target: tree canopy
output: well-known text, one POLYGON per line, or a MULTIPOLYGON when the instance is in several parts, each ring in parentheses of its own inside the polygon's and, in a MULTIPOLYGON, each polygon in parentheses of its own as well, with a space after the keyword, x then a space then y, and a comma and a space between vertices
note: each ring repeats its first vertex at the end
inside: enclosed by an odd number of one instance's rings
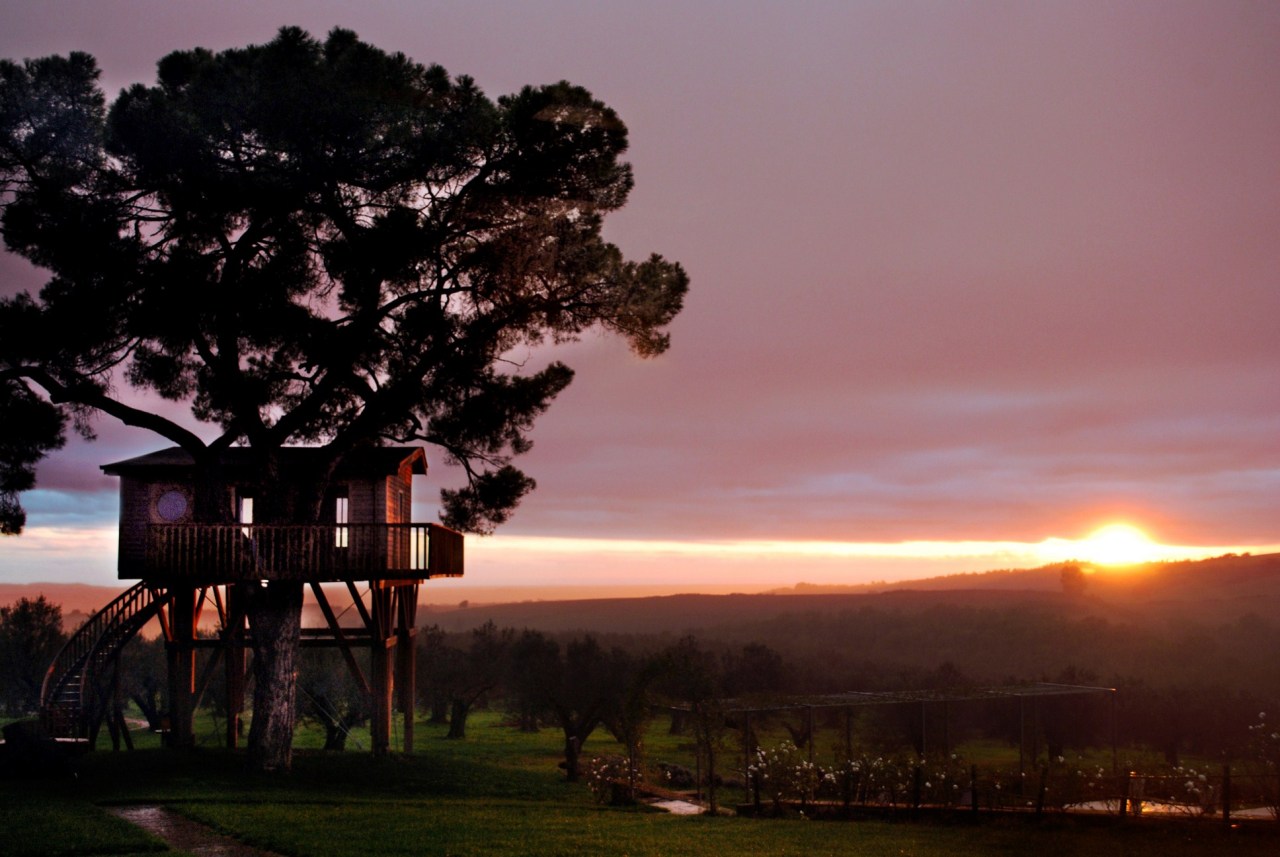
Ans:
POLYGON ((529 448, 528 430, 573 375, 561 362, 523 373, 518 365, 531 348, 600 328, 622 335, 642 357, 667 349, 666 327, 680 310, 689 280, 680 266, 657 255, 633 262, 601 237, 602 216, 624 204, 632 187, 625 126, 615 112, 579 87, 563 81, 491 100, 468 78, 365 44, 352 32, 335 28, 323 42, 296 28, 283 28, 270 43, 215 53, 198 47, 161 58, 155 86, 133 85, 107 105, 94 58, 84 54, 0 63, 0 224, 6 246, 50 273, 42 290, 0 301, 0 507, 7 532, 23 526, 17 493, 30 487, 37 461, 60 444, 67 421, 88 433, 88 416, 99 412, 163 436, 200 460, 237 442, 268 453, 291 443, 323 446, 335 462, 354 446, 388 442, 433 444, 466 469, 467 485, 442 497, 445 523, 479 533, 500 525, 534 484, 511 460, 529 448), (130 387, 186 403, 210 431, 202 435, 129 401, 130 387))
POLYGON ((62 612, 60 606, 50 602, 42 595, 34 599, 22 598, 11 605, 0 606, 0 706, 9 716, 20 716, 38 711, 42 684, 49 664, 64 644, 66 637, 62 629, 62 612))
MULTIPOLYGON (((442 521, 458 529, 484 533, 503 523, 535 483, 511 462, 529 448, 532 423, 573 378, 563 362, 526 372, 521 365, 538 345, 568 341, 594 327, 621 334, 642 357, 663 353, 689 282, 681 267, 656 255, 633 262, 601 237, 603 216, 624 204, 632 187, 625 126, 613 111, 580 87, 562 81, 491 100, 470 80, 368 45, 350 31, 335 28, 322 43, 297 28, 283 28, 270 43, 215 53, 198 47, 161 58, 155 86, 133 85, 107 105, 95 60, 84 54, 0 63, 0 225, 6 246, 51 275, 41 291, 0 300, 0 519, 5 533, 23 528, 18 493, 32 486, 38 460, 61 443, 68 422, 87 435, 98 412, 156 433, 189 452, 195 465, 195 520, 207 524, 231 517, 219 472, 220 452, 238 443, 260 457, 259 479, 274 486, 281 448, 302 444, 322 449, 307 482, 265 492, 253 508, 257 523, 315 523, 332 473, 351 450, 385 442, 435 444, 468 474, 464 487, 442 491, 442 521), (185 403, 206 431, 134 403, 130 389, 185 403)), ((303 584, 292 579, 247 589, 247 614, 254 633, 254 719, 248 742, 252 761, 263 770, 288 769, 303 584)))

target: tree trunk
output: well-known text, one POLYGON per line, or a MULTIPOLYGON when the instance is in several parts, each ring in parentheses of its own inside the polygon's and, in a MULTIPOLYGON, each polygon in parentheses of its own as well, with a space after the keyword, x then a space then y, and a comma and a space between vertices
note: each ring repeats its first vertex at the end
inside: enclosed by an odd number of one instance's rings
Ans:
POLYGON ((430 704, 430 713, 429 722, 433 724, 444 724, 448 722, 448 701, 444 697, 438 696, 433 698, 430 704))
POLYGON ((158 732, 162 729, 163 719, 160 710, 160 706, 156 698, 156 691, 134 693, 131 698, 147 720, 149 731, 158 732))
POLYGON ((452 703, 447 738, 454 739, 460 739, 465 738, 466 722, 470 706, 466 701, 454 699, 452 703))
POLYGON ((254 644, 253 674, 254 678, 253 715, 248 741, 249 766, 256 770, 266 772, 284 772, 290 769, 292 743, 296 716, 295 707, 298 651, 299 647, 303 584, 295 581, 271 581, 261 586, 248 588, 248 613, 254 644))
POLYGON ((578 735, 566 730, 565 751, 565 759, 566 777, 569 782, 578 782, 580 775, 580 760, 582 741, 578 735))

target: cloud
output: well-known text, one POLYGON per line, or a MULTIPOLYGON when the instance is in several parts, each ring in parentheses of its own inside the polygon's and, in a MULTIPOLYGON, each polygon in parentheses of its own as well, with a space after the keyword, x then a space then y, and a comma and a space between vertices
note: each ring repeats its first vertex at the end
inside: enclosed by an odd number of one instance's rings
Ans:
MULTIPOLYGON (((591 335, 558 353, 579 375, 539 423, 525 466, 540 484, 505 530, 512 534, 635 539, 976 540, 1029 542, 1081 535, 1113 517, 1136 518, 1163 540, 1194 544, 1272 544, 1280 540, 1280 339, 1273 330, 1280 313, 1280 99, 1279 8, 1257 3, 1135 3, 1117 7, 864 4, 805 10, 657 3, 625 9, 554 4, 487 15, 485 3, 439 7, 424 17, 417 4, 383 4, 348 23, 370 41, 475 77, 493 95, 533 82, 571 78, 617 108, 629 127, 637 185, 629 206, 610 219, 606 233, 633 257, 659 251, 689 269, 693 286, 666 356, 641 362, 616 342, 591 335)), ((100 55, 109 92, 150 73, 165 51, 200 43, 216 49, 267 39, 286 18, 322 34, 350 10, 263 2, 238 16, 144 4, 154 15, 16 13, 0 40, 0 56, 31 56, 76 46, 100 55)), ((66 497, 113 497, 97 465, 163 445, 103 423, 99 445, 72 444, 42 469, 38 514, 65 515, 66 497)), ((434 451, 426 492, 460 479, 434 451)), ((0 259, 0 290, 30 275, 0 259)))

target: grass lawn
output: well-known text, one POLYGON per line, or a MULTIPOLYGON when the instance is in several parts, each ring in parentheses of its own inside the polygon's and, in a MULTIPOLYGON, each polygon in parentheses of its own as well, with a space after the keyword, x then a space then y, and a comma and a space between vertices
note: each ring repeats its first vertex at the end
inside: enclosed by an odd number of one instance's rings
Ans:
MULTIPOLYGON (((85 758, 75 779, 0 780, 0 821, 6 838, 1 853, 15 857, 42 855, 173 854, 141 831, 107 814, 99 806, 115 802, 159 802, 244 840, 291 857, 344 857, 392 855, 634 855, 747 855, 767 857, 786 855, 1123 855, 1165 857, 1226 854, 1248 857, 1280 853, 1276 824, 1225 831, 1214 821, 1140 819, 1123 825, 1111 819, 999 817, 976 823, 963 816, 951 823, 897 820, 821 821, 687 816, 596 806, 585 786, 566 783, 557 768, 559 737, 553 730, 527 736, 500 725, 494 715, 473 715, 465 741, 446 741, 442 727, 419 725, 416 755, 377 760, 360 751, 332 754, 301 750, 291 776, 270 778, 245 774, 241 755, 211 749, 182 753, 148 750, 125 753, 98 752, 85 758)), ((655 735, 651 756, 679 752, 679 742, 655 735)), ((602 736, 592 736, 587 752, 609 752, 615 748, 602 736)))

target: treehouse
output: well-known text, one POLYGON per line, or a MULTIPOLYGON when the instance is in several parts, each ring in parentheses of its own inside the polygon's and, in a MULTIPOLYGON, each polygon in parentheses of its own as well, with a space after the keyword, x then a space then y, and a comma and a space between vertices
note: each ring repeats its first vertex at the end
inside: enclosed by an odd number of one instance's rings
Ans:
POLYGON ((246 686, 246 652, 255 642, 247 618, 247 599, 266 581, 293 581, 308 586, 325 624, 301 629, 301 646, 339 648, 354 679, 370 699, 373 752, 389 751, 394 693, 403 719, 404 751, 411 751, 413 740, 415 618, 419 585, 429 578, 463 575, 463 535, 438 524, 411 522, 413 476, 427 473, 422 449, 383 447, 353 451, 332 471, 319 516, 310 516, 311 523, 254 523, 254 506, 272 501, 264 492, 285 492, 315 482, 324 451, 308 448, 281 449, 271 480, 264 479, 249 449, 227 449, 218 460, 218 501, 225 504, 222 524, 195 521, 197 471, 191 456, 177 447, 106 465, 103 471, 120 479, 119 577, 139 581, 77 630, 48 671, 42 692, 43 718, 51 734, 95 742, 102 723, 108 725, 114 746, 129 741, 119 693, 118 655, 122 646, 148 622, 158 618, 168 649, 169 710, 165 721, 170 743, 181 746, 193 744, 192 716, 220 664, 225 675, 226 745, 237 744, 246 686), (345 613, 357 617, 342 624, 329 593, 345 589, 345 613), (216 611, 214 638, 196 633, 206 611, 216 611))
MULTIPOLYGON (((321 510, 321 524, 254 524, 253 507, 263 488, 249 449, 226 450, 220 463, 229 523, 217 524, 193 523, 195 494, 192 458, 177 447, 104 466, 103 472, 120 477, 119 577, 166 584, 186 583, 213 584, 262 580, 343 581, 355 578, 367 580, 413 580, 462 574, 462 536, 435 523, 411 523, 412 475, 426 473, 426 459, 421 449, 381 447, 353 451, 337 468, 321 510)), ((290 447, 280 452, 280 479, 303 482, 312 476, 322 450, 290 447)), ((288 484, 275 484, 266 490, 290 490, 288 484)))

